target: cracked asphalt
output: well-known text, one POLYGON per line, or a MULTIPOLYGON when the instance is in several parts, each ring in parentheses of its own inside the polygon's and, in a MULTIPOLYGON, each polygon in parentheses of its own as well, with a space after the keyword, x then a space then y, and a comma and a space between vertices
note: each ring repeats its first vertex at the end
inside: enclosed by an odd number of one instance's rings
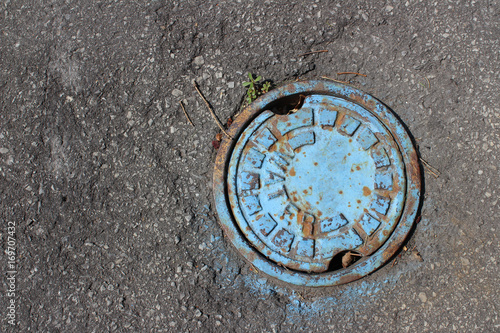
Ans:
POLYGON ((12 1, 0 3, 0 233, 2 278, 0 304, 1 332, 500 332, 499 262, 500 112, 498 93, 500 81, 500 7, 498 1, 249 1, 12 1), (244 82, 250 72, 278 85, 289 81, 327 77, 347 82, 383 101, 396 113, 415 138, 421 158, 439 172, 424 168, 424 186, 421 218, 397 260, 355 283, 329 288, 299 288, 281 283, 253 270, 225 238, 218 223, 212 196, 212 175, 216 152, 212 142, 220 130, 191 84, 195 80, 223 124, 240 111, 245 95, 244 82), (179 104, 181 100, 195 127, 189 124, 179 104), (345 71, 362 73, 367 76, 336 75, 345 71), (302 56, 304 52, 326 51, 302 56))

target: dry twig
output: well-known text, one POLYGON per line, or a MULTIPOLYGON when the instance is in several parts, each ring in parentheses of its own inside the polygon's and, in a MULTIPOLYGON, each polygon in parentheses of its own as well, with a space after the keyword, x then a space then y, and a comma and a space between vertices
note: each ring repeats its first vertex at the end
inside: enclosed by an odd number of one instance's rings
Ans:
POLYGON ((321 77, 321 78, 330 80, 336 82, 346 84, 351 84, 348 82, 334 79, 324 76, 321 77))
POLYGON ((205 103, 212 116, 216 122, 218 126, 225 135, 232 139, 233 139, 225 130, 223 126, 220 122, 215 113, 212 109, 210 105, 203 95, 198 87, 196 81, 193 81, 193 85, 198 93, 205 103))
POLYGON ((321 53, 328 52, 328 50, 320 50, 316 51, 313 51, 301 54, 296 57, 299 57, 304 56, 317 53, 321 53))
POLYGON ((358 75, 360 76, 367 77, 367 75, 355 72, 338 72, 337 75, 351 74, 358 75))
POLYGON ((194 128, 195 126, 191 120, 185 109, 184 105, 183 105, 182 101, 179 101, 179 105, 180 104, 182 109, 184 113, 186 118, 190 124, 191 124, 194 128))
POLYGON ((440 171, 437 169, 433 167, 427 162, 424 159, 420 158, 420 160, 424 166, 429 172, 430 173, 436 178, 438 178, 440 175, 440 171))

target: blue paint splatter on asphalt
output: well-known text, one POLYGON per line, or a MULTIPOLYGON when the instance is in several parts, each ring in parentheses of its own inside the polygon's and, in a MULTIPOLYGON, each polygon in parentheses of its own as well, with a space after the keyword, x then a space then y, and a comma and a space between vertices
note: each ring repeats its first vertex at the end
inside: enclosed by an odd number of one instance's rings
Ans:
POLYGON ((263 300, 276 293, 288 297, 289 301, 285 308, 287 321, 293 323, 297 323, 303 321, 304 317, 312 319, 334 311, 342 312, 355 310, 368 301, 373 303, 373 298, 381 297, 383 293, 397 287, 398 280, 404 275, 417 269, 421 264, 419 263, 406 263, 393 268, 390 276, 368 281, 358 281, 345 285, 339 286, 334 296, 317 297, 311 300, 305 300, 300 293, 290 289, 275 286, 271 284, 266 279, 254 274, 242 276, 242 282, 254 296, 263 300))

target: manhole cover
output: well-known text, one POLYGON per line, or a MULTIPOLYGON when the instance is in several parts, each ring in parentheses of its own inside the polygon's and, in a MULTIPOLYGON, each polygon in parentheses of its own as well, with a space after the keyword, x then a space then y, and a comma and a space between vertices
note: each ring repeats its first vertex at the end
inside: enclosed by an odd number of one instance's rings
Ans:
POLYGON ((292 284, 310 286, 330 286, 356 280, 379 268, 397 251, 412 226, 418 206, 420 191, 420 173, 417 154, 405 129, 388 108, 369 95, 351 87, 327 81, 307 81, 290 84, 271 91, 246 108, 231 126, 229 133, 234 139, 225 139, 218 152, 214 177, 215 200, 219 218, 225 234, 242 255, 259 270, 271 276, 292 284))

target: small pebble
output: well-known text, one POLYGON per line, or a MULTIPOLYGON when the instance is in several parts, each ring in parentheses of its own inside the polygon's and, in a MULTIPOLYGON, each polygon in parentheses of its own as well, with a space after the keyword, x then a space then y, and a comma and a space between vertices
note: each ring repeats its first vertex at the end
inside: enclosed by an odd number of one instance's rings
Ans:
POLYGON ((172 91, 172 95, 175 97, 178 97, 183 95, 183 92, 181 90, 177 89, 173 89, 172 91))
POLYGON ((205 63, 204 60, 203 56, 199 56, 194 58, 193 63, 198 66, 202 66, 205 63))

